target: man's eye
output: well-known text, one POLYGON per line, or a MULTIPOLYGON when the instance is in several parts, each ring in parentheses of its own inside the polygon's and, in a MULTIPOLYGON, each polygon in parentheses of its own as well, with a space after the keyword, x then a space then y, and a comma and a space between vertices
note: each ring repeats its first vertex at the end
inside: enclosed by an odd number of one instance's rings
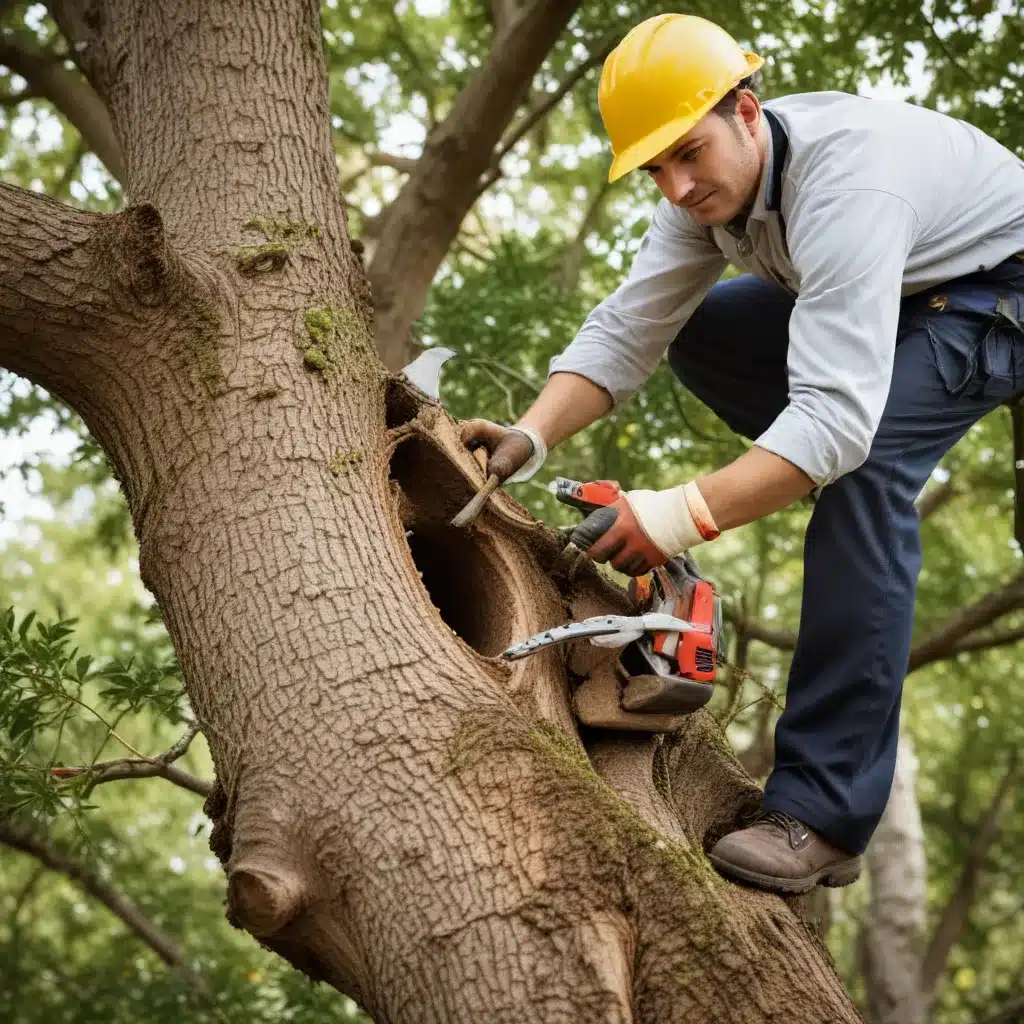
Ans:
POLYGON ((700 146, 679 155, 679 160, 682 162, 693 162, 704 147, 700 146))

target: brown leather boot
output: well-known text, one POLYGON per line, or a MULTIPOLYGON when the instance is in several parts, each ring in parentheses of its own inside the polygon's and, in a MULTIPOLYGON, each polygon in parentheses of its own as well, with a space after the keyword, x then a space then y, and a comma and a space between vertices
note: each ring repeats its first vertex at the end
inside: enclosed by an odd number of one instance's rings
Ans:
POLYGON ((806 893, 819 883, 832 887, 850 885, 861 874, 861 859, 836 848, 789 814, 779 811, 761 812, 750 827, 730 833, 717 842, 709 854, 710 860, 722 874, 762 888, 785 893, 806 893))

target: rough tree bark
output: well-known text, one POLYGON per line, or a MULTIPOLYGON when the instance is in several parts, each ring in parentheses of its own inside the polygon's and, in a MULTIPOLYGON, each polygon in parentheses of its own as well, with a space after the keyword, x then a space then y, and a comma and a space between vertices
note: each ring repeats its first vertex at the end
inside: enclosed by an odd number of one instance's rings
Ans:
MULTIPOLYGON (((214 757, 218 782, 206 805, 215 825, 210 842, 226 867, 229 918, 308 973, 350 994, 384 1022, 840 1022, 858 1019, 829 959, 793 903, 733 886, 711 871, 703 849, 758 800, 710 717, 697 714, 669 740, 605 733, 581 738, 573 722, 566 655, 549 652, 509 667, 493 658, 510 641, 572 616, 625 607, 625 597, 587 565, 570 577, 551 533, 505 495, 498 495, 472 530, 452 532, 447 520, 483 481, 443 410, 383 369, 375 354, 365 276, 349 242, 331 148, 325 75, 316 0, 80 0, 55 9, 86 75, 108 107, 124 155, 127 208, 113 217, 87 214, 9 187, 0 188, 0 363, 62 397, 79 412, 109 457, 131 508, 143 579, 157 598, 179 657, 191 702, 214 757)), ((612 652, 588 647, 572 654, 575 676, 606 670, 612 652)))

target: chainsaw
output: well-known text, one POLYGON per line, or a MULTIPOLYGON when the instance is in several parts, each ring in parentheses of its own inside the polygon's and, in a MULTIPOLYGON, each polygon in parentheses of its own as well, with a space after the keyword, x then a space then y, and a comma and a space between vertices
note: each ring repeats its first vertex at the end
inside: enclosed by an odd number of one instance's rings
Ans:
MULTIPOLYGON (((725 658, 721 602, 711 583, 703 577, 688 552, 630 581, 629 594, 639 608, 638 616, 599 616, 553 628, 513 645, 502 654, 508 660, 517 660, 554 645, 585 638, 597 646, 622 647, 619 663, 628 682, 619 696, 623 711, 676 714, 696 711, 710 700, 718 666, 725 658)), ((558 500, 587 514, 615 502, 622 494, 615 481, 580 482, 556 476, 555 493, 558 500)))

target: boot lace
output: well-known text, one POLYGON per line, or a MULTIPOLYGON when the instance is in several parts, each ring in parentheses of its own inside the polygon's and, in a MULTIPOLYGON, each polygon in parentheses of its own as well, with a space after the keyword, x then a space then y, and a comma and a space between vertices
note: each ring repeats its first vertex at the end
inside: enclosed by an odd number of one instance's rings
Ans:
POLYGON ((793 847, 807 836, 808 828, 799 820, 785 812, 774 810, 762 812, 754 821, 753 825, 767 825, 775 830, 781 835, 786 836, 793 847))

